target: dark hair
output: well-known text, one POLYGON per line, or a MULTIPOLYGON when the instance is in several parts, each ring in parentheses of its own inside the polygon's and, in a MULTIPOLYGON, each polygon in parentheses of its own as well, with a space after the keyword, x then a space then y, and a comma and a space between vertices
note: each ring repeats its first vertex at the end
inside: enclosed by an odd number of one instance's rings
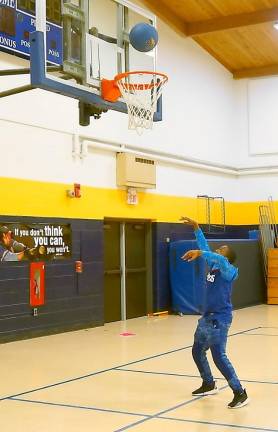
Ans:
POLYGON ((3 239, 3 234, 5 234, 9 232, 9 229, 5 226, 1 226, 0 229, 0 241, 4 240, 3 239))
POLYGON ((236 260, 237 256, 235 252, 232 248, 228 247, 227 250, 227 254, 226 256, 228 260, 231 263, 229 264, 233 264, 236 260))

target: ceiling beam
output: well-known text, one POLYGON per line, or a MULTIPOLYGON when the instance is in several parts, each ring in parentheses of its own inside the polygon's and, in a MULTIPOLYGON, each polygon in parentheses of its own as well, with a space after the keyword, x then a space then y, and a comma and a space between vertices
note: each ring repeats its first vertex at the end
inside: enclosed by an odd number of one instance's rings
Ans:
POLYGON ((243 27, 269 22, 278 21, 278 7, 273 7, 275 8, 260 10, 252 12, 234 15, 224 16, 221 17, 203 21, 193 22, 187 23, 186 31, 188 36, 192 36, 204 34, 212 32, 243 27))
POLYGON ((252 78, 256 77, 269 76, 273 76, 278 75, 278 64, 275 64, 271 65, 260 67, 247 68, 239 70, 233 71, 233 75, 234 79, 252 78))
POLYGON ((171 27, 178 32, 184 36, 186 33, 187 28, 187 24, 175 14, 166 6, 159 1, 155 0, 143 0, 143 4, 152 12, 163 21, 165 22, 171 27))

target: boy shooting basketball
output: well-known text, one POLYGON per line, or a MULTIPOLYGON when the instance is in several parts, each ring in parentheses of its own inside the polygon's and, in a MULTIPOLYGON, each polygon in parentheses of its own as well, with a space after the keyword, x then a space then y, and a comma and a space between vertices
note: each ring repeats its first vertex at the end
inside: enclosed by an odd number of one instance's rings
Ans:
POLYGON ((200 388, 192 392, 193 396, 216 394, 218 391, 216 383, 212 375, 206 355, 206 351, 210 349, 215 364, 221 373, 226 379, 234 394, 234 398, 227 406, 233 409, 245 406, 249 401, 246 391, 241 384, 232 365, 226 355, 226 346, 228 333, 232 320, 232 308, 231 297, 233 281, 238 277, 238 270, 233 264, 236 258, 234 251, 229 246, 223 245, 214 252, 211 251, 203 233, 196 222, 186 217, 181 217, 184 223, 193 227, 198 245, 199 249, 186 252, 182 257, 183 260, 189 262, 201 257, 205 260, 209 268, 209 272, 207 276, 207 282, 205 300, 203 311, 203 315, 199 320, 197 328, 194 337, 194 344, 192 350, 193 358, 200 373, 203 382, 200 388))

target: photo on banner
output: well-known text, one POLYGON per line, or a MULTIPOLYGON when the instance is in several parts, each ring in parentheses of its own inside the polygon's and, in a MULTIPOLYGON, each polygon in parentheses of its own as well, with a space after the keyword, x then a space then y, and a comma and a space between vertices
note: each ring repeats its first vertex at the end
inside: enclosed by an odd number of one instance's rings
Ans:
POLYGON ((31 224, 9 223, 0 223, 0 262, 30 261, 45 261, 65 259, 71 258, 72 248, 72 236, 70 224, 31 224))

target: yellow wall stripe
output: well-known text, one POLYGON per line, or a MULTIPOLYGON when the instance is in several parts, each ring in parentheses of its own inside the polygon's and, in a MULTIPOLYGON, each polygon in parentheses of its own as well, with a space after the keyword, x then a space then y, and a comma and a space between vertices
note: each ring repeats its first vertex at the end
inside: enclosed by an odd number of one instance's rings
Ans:
MULTIPOLYGON (((170 196, 139 192, 139 204, 135 206, 126 204, 126 190, 106 189, 82 186, 81 191, 83 196, 79 199, 71 199, 66 196, 66 190, 71 189, 72 185, 6 178, 0 178, 1 192, 1 215, 52 217, 90 219, 101 219, 107 217, 149 219, 161 222, 177 222, 182 214, 197 219, 201 223, 206 222, 204 206, 200 208, 200 202, 195 198, 170 196)), ((258 224, 258 214, 259 202, 226 202, 226 224, 239 225, 258 224)))

